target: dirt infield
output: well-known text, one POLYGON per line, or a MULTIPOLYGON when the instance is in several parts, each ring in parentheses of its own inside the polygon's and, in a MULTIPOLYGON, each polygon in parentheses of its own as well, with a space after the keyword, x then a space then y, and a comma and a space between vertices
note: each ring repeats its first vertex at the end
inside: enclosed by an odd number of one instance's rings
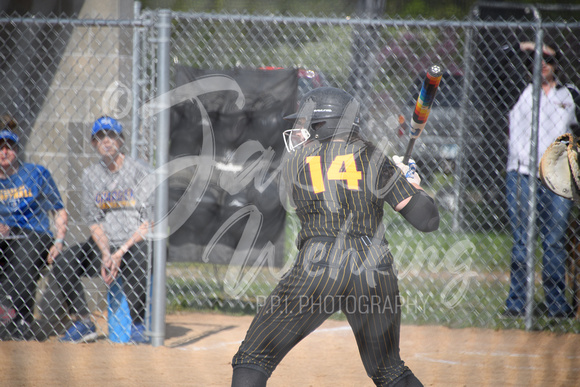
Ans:
MULTIPOLYGON (((0 342, 0 385, 7 386, 229 386, 231 374, 230 361, 251 322, 251 317, 216 314, 189 313, 168 315, 167 320, 167 338, 164 346, 112 344, 105 340, 90 344, 62 344, 52 340, 48 342, 0 342)), ((452 329, 434 326, 402 326, 401 356, 426 386, 580 386, 580 335, 517 331, 513 330, 499 331, 476 329, 452 329)), ((346 322, 330 320, 302 342, 285 358, 269 381, 269 387, 282 386, 371 386, 371 382, 365 373, 357 351, 353 336, 346 322)))

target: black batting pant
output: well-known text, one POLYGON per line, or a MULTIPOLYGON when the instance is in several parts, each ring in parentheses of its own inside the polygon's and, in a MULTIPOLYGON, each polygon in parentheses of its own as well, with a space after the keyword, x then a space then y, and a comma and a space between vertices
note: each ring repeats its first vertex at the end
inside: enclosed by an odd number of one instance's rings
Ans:
POLYGON ((398 283, 392 264, 392 257, 385 243, 367 246, 370 239, 351 238, 337 241, 313 238, 301 249, 293 269, 280 281, 254 319, 246 336, 232 362, 234 368, 241 366, 262 370, 269 376, 287 353, 300 341, 319 326, 331 315, 340 310, 345 314, 355 336, 361 358, 368 374, 377 385, 388 385, 408 370, 399 356, 400 310, 398 283))

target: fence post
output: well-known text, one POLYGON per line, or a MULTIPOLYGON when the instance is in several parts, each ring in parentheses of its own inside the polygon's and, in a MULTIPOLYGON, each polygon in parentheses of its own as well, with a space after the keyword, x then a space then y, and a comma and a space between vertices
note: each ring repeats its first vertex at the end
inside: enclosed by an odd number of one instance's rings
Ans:
POLYGON ((537 237, 536 224, 538 216, 537 211, 537 197, 538 181, 534 178, 538 172, 538 154, 539 112, 541 85, 542 57, 543 45, 543 33, 539 11, 532 7, 537 24, 535 40, 535 50, 533 74, 533 94, 532 117, 530 156, 530 186, 529 217, 527 227, 526 266, 527 281, 526 294, 525 319, 525 327, 527 331, 533 328, 534 320, 533 311, 534 307, 535 277, 535 263, 536 241, 537 237))
MULTIPOLYGON (((139 135, 140 119, 139 115, 140 105, 140 91, 141 87, 140 76, 140 67, 141 59, 140 40, 141 28, 137 26, 133 26, 133 44, 132 67, 132 121, 131 144, 131 158, 138 159, 138 149, 140 140, 139 135)), ((141 4, 138 0, 134 4, 134 19, 140 18, 141 4)))
POLYGON ((157 24, 158 34, 157 94, 159 101, 159 109, 157 125, 157 138, 156 157, 158 174, 157 175, 157 184, 154 233, 156 237, 154 243, 154 256, 151 342, 152 346, 163 346, 165 336, 166 287, 166 274, 165 270, 167 250, 167 230, 168 226, 166 217, 168 204, 167 162, 168 158, 169 132, 169 53, 171 26, 171 12, 167 10, 160 10, 157 24))
MULTIPOLYGON (((465 68, 462 87, 463 94, 460 106, 459 127, 458 133, 459 145, 458 154, 456 159, 454 189, 454 203, 452 229, 455 232, 459 232, 463 226, 463 195, 465 190, 463 185, 466 172, 465 159, 466 161, 464 148, 465 144, 465 126, 467 121, 466 116, 468 107, 470 106, 472 85, 473 71, 472 49, 473 41, 473 35, 474 25, 467 26, 464 53, 464 64, 465 68)), ((470 14, 470 20, 473 21, 472 14, 470 14)))

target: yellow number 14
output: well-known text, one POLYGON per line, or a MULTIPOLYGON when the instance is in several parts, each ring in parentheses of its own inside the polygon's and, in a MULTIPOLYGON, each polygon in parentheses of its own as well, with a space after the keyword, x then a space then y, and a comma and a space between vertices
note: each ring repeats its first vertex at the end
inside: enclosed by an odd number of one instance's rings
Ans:
MULTIPOLYGON (((358 181, 362 179, 362 173, 357 170, 355 159, 353 154, 337 155, 327 170, 327 180, 341 180, 346 181, 348 190, 358 190, 359 186, 358 181)), ((306 162, 310 168, 310 175, 314 192, 315 193, 325 192, 324 179, 322 169, 321 156, 311 156, 306 158, 306 162)))

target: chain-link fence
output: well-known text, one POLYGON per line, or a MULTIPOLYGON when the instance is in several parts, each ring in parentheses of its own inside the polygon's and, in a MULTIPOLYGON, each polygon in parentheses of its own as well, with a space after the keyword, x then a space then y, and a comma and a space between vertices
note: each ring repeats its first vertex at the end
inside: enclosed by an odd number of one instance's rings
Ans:
MULTIPOLYGON (((296 98, 315 86, 327 85, 346 89, 362 102, 362 122, 371 141, 384 144, 387 155, 403 154, 408 142, 410 120, 426 68, 439 63, 445 72, 427 124, 413 151, 426 191, 436 199, 441 213, 441 226, 437 232, 423 235, 413 230, 394 211, 386 213, 387 237, 397 263, 405 322, 467 326, 513 328, 533 327, 578 332, 580 325, 573 319, 553 320, 544 313, 541 243, 530 243, 535 270, 531 271, 536 310, 543 313, 512 319, 501 318, 510 286, 512 237, 507 215, 505 188, 508 147, 508 113, 525 86, 533 81, 533 66, 540 70, 540 58, 521 56, 519 41, 555 41, 564 55, 558 61, 558 78, 565 82, 579 85, 580 22, 543 20, 539 11, 494 20, 477 8, 469 21, 450 21, 289 17, 171 13, 171 24, 161 25, 158 12, 146 11, 131 20, 81 20, 2 17, 2 109, 19 120, 20 159, 45 166, 53 176, 69 215, 66 242, 70 247, 90 239, 90 221, 82 214, 83 170, 99 161, 89 132, 95 119, 105 114, 118 118, 123 125, 125 153, 157 169, 162 164, 159 131, 165 122, 156 113, 187 100, 204 101, 188 95, 176 80, 182 68, 232 74, 239 70, 296 69, 296 98), (160 103, 161 66, 170 70, 168 98, 160 103), (166 43, 158 33, 164 29, 171 34, 166 43), (168 64, 160 52, 169 48, 168 64)), ((159 237, 151 259, 138 269, 150 289, 153 278, 166 287, 163 293, 134 288, 124 286, 130 306, 137 291, 142 298, 162 294, 170 311, 191 308, 254 312, 291 264, 295 256, 294 239, 300 226, 290 211, 285 216, 283 240, 271 242, 283 255, 282 263, 262 257, 249 266, 235 264, 236 245, 219 264, 207 259, 207 249, 191 249, 191 260, 172 255, 172 246, 160 249, 159 237), (147 276, 152 266, 158 270, 147 276)), ((18 308, 29 312, 47 335, 63 334, 74 312, 62 286, 54 277, 55 263, 49 269, 32 260, 28 269, 30 299, 18 308)), ((194 178, 219 164, 193 162, 190 156, 170 155, 169 186, 180 185, 187 200, 171 199, 183 218, 200 218, 204 200, 194 186, 202 184, 194 178)), ((100 277, 80 276, 97 333, 106 335, 112 311, 106 301, 110 291, 100 277)), ((568 230, 566 300, 577 309, 577 209, 573 207, 568 230)), ((3 322, 11 317, 11 301, 26 294, 13 291, 18 281, 7 279, 16 259, 11 242, 3 241, 3 322)), ((45 248, 30 254, 42 257, 45 248)), ((261 252, 268 256, 267 244, 261 252)), ((190 233, 202 233, 203 227, 190 233)))
MULTIPOLYGON (((440 232, 423 236, 407 228, 397 215, 386 215, 387 235, 398 263, 401 288, 405 300, 404 319, 409 322, 446 324, 456 326, 516 327, 524 321, 500 319, 509 289, 510 254, 512 245, 505 193, 508 127, 507 114, 525 85, 531 81, 531 65, 517 53, 521 41, 535 41, 539 31, 557 43, 562 52, 560 80, 578 84, 578 41, 573 23, 545 23, 540 30, 531 13, 526 20, 488 20, 483 13, 475 13, 472 22, 454 22, 288 18, 229 15, 175 15, 171 56, 174 64, 206 69, 256 69, 270 66, 307 69, 327 85, 346 89, 363 101, 363 117, 373 141, 388 140, 387 154, 401 154, 407 145, 410 119, 426 68, 433 63, 443 65, 445 73, 425 130, 414 149, 413 157, 417 160, 425 189, 436 198, 443 217, 440 232)), ((173 307, 197 307, 253 310, 285 271, 266 267, 254 280, 253 290, 238 298, 229 298, 224 283, 229 266, 176 263, 168 266, 168 299, 173 307)), ((295 252, 291 245, 298 227, 291 213, 288 218, 285 258, 290 262, 295 252)), ((541 311, 543 300, 541 280, 536 278, 536 300, 541 311)), ((578 329, 570 320, 556 323, 558 328, 578 329)), ((567 297, 576 306, 572 292, 577 285, 572 280, 567 297)), ((541 317, 536 324, 553 327, 552 320, 541 317)), ((538 252, 537 269, 539 273, 542 258, 538 252)))
MULTIPOLYGON (((141 22, 134 21, 80 20, 49 18, 14 18, 2 14, 0 35, 2 58, 2 129, 8 129, 18 137, 0 136, 3 148, 1 177, 2 207, 1 224, 9 226, 9 231, 3 232, 1 267, 2 339, 39 338, 55 335, 63 336, 71 325, 71 317, 83 324, 67 339, 74 340, 81 334, 86 338, 95 338, 107 332, 111 321, 105 316, 123 312, 130 323, 117 340, 127 340, 133 319, 135 335, 144 330, 147 312, 150 263, 150 243, 146 241, 122 245, 137 229, 129 229, 141 215, 150 218, 140 209, 147 201, 140 198, 138 192, 139 178, 147 175, 154 143, 132 123, 139 122, 132 118, 134 88, 134 37, 141 22), (112 284, 124 288, 117 296, 124 304, 112 309, 115 298, 101 277, 101 251, 108 248, 95 245, 91 225, 104 220, 111 253, 128 250, 123 257, 121 283, 112 284), (112 141, 128 156, 140 161, 132 163, 125 159, 123 171, 116 173, 118 158, 109 156, 112 165, 100 165, 101 155, 111 151, 98 145, 107 142, 93 127, 93 121, 102 116, 116 117, 122 127, 119 137, 112 141), (55 248, 61 253, 53 257, 55 248)), ((102 122, 102 130, 113 127, 102 122)))

